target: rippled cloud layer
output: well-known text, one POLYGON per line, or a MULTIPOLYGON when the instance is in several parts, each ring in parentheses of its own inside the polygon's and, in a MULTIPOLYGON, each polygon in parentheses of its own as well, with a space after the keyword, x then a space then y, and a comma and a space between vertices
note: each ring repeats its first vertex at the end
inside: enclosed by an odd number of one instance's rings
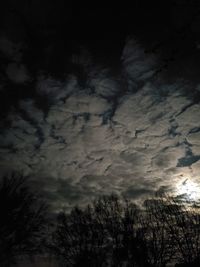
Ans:
MULTIPOLYGON (((44 110, 38 106, 34 98, 27 98, 20 100, 17 107, 10 111, 6 118, 7 126, 0 134, 0 161, 2 173, 13 170, 21 171, 31 179, 35 187, 41 192, 56 210, 63 205, 70 207, 75 204, 82 205, 98 195, 116 192, 135 199, 140 199, 159 190, 174 190, 178 182, 188 177, 198 182, 199 178, 200 162, 200 105, 188 92, 193 90, 198 92, 198 88, 191 88, 190 84, 183 80, 179 80, 173 83, 159 82, 155 79, 159 69, 159 63, 153 54, 146 54, 135 40, 129 39, 123 51, 122 58, 122 75, 120 79, 110 75, 109 70, 98 67, 91 63, 84 64, 85 60, 78 62, 87 73, 86 83, 81 86, 76 73, 61 81, 46 74, 38 75, 36 90, 38 95, 48 100, 48 109, 44 110)), ((29 78, 24 66, 16 70, 16 75, 11 75, 15 82, 25 82, 29 78)), ((9 75, 15 71, 15 66, 9 66, 7 71, 9 75)))

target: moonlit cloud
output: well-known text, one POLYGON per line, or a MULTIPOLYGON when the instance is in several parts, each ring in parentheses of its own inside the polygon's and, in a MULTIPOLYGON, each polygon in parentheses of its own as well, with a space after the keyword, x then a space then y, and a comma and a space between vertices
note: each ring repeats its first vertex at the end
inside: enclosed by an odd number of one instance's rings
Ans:
POLYGON ((138 43, 134 40, 129 40, 124 49, 122 57, 123 71, 128 74, 127 80, 131 79, 133 82, 143 81, 142 85, 138 85, 137 90, 124 90, 118 82, 106 72, 94 73, 88 76, 87 88, 80 88, 77 81, 76 75, 68 77, 65 81, 59 81, 49 75, 39 77, 36 86, 37 93, 50 100, 49 108, 47 113, 38 107, 33 99, 25 99, 20 101, 17 109, 10 112, 7 118, 11 126, 0 133, 1 147, 0 154, 1 170, 20 170, 30 177, 35 187, 42 191, 55 210, 64 205, 68 207, 75 204, 83 204, 100 194, 117 192, 135 199, 140 199, 149 195, 162 188, 169 188, 173 191, 173 187, 183 176, 189 176, 197 182, 200 168, 200 143, 199 139, 200 127, 200 105, 187 96, 185 87, 189 86, 185 81, 179 81, 169 84, 152 82, 150 79, 154 73, 157 65, 156 60, 153 56, 147 57, 138 43))
POLYGON ((57 102, 60 100, 64 99, 68 96, 74 92, 78 89, 78 86, 76 77, 70 77, 67 81, 63 82, 56 80, 50 77, 51 76, 40 75, 37 82, 36 89, 39 95, 44 96, 53 102, 57 102))
POLYGON ((124 65, 124 69, 128 76, 132 81, 137 82, 144 81, 153 76, 157 70, 158 66, 157 64, 157 60, 154 54, 145 52, 145 49, 140 45, 138 41, 132 38, 128 39, 126 44, 123 50, 122 57, 121 56, 123 67, 124 65))

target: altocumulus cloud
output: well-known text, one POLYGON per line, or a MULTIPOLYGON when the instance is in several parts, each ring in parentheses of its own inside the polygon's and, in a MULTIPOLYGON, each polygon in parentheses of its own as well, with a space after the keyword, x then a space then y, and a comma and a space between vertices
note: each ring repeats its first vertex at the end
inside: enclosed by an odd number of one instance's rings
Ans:
POLYGON ((48 112, 45 112, 36 105, 34 99, 28 99, 20 100, 17 108, 10 111, 6 119, 10 126, 1 131, 0 138, 1 147, 0 152, 2 173, 12 170, 22 171, 25 175, 29 175, 32 182, 37 189, 42 191, 54 210, 57 210, 64 205, 68 208, 75 204, 83 205, 98 195, 116 192, 135 199, 140 199, 162 188, 173 190, 173 186, 185 176, 191 176, 197 183, 200 167, 200 104, 187 94, 190 85, 183 79, 170 84, 166 82, 156 82, 153 78, 159 68, 157 60, 154 55, 146 54, 136 40, 130 39, 125 46, 122 56, 123 79, 127 79, 125 85, 109 74, 108 70, 92 65, 86 68, 88 73, 85 88, 81 87, 75 74, 67 77, 64 81, 57 80, 49 75, 39 75, 36 86, 37 93, 43 97, 48 98, 49 104, 48 112))

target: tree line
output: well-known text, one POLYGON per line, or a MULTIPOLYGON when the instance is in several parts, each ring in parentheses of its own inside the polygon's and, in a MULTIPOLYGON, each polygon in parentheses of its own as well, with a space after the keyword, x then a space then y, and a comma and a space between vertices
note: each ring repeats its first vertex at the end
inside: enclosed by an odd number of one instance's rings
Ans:
POLYGON ((139 207, 128 199, 119 196, 114 194, 107 196, 101 196, 88 205, 84 208, 74 207, 70 213, 60 212, 55 221, 49 222, 47 205, 29 188, 27 181, 23 176, 12 174, 11 176, 2 178, 0 185, 0 208, 1 212, 0 227, 0 266, 6 267, 13 266, 19 260, 20 256, 25 256, 30 257, 35 255, 44 253, 53 255, 57 261, 59 266, 72 266, 103 267, 107 266, 128 267, 164 267, 174 263, 174 266, 200 266, 200 216, 198 203, 186 203, 179 197, 164 195, 158 195, 152 198, 145 200, 142 207, 139 207))

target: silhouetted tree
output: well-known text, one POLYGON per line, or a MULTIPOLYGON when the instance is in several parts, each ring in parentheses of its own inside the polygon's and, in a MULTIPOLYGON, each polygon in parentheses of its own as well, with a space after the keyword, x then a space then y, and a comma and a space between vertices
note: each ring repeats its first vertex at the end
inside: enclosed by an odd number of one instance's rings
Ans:
POLYGON ((175 254, 174 246, 174 241, 171 235, 167 226, 167 222, 163 218, 164 209, 160 209, 161 207, 161 203, 159 199, 149 199, 144 202, 144 206, 145 208, 144 212, 141 216, 140 221, 141 227, 140 231, 142 231, 141 239, 145 239, 140 243, 144 243, 143 247, 143 251, 146 251, 145 255, 146 255, 147 266, 163 267, 167 265, 173 258, 175 254))
MULTIPOLYGON (((59 215, 56 229, 53 235, 53 252, 66 264, 63 266, 83 266, 83 262, 87 266, 140 266, 135 264, 137 261, 139 251, 138 247, 136 229, 138 210, 135 205, 126 200, 121 200, 115 195, 101 197, 90 206, 83 210, 76 207, 68 215, 63 213, 59 215)), ((144 258, 141 250, 140 252, 142 257, 144 258)))
POLYGON ((200 266, 199 262, 200 254, 200 216, 198 212, 185 204, 176 200, 175 198, 167 196, 158 196, 154 198, 146 200, 142 209, 138 209, 138 207, 126 199, 122 199, 115 195, 103 196, 95 201, 85 209, 74 208, 70 214, 61 213, 58 218, 57 227, 53 234, 53 243, 52 247, 55 254, 60 257, 64 266, 93 266, 102 267, 106 266, 129 267, 165 267, 169 262, 180 264, 176 266, 200 266))
POLYGON ((165 197, 160 198, 154 206, 154 213, 158 220, 164 225, 167 232, 170 237, 170 243, 176 253, 176 260, 181 264, 180 266, 200 266, 200 215, 198 211, 183 201, 179 201, 176 197, 163 196, 165 197))
POLYGON ((96 215, 98 219, 106 230, 109 242, 108 250, 109 252, 109 261, 111 266, 125 266, 125 264, 128 266, 133 266, 133 263, 135 260, 137 244, 136 233, 136 225, 138 221, 138 208, 127 200, 125 199, 121 199, 116 195, 112 194, 111 196, 104 196, 99 198, 94 204, 94 208, 96 215))
POLYGON ((21 256, 31 255, 36 253, 41 250, 42 241, 44 237, 43 235, 45 227, 46 217, 46 205, 42 202, 38 200, 36 195, 30 190, 27 184, 26 178, 21 175, 15 174, 13 173, 12 175, 3 177, 0 182, 0 211, 1 215, 0 224, 0 266, 9 266, 17 262, 18 258, 21 256))
POLYGON ((89 206, 84 210, 82 210, 77 207, 74 208, 69 215, 64 213, 60 213, 58 217, 56 230, 53 234, 52 243, 51 247, 63 266, 94 266, 99 267, 103 266, 103 262, 105 261, 106 247, 105 247, 107 237, 105 233, 105 230, 95 217, 93 209, 89 206))
POLYGON ((172 248, 172 243, 168 234, 165 223, 155 216, 153 207, 149 201, 145 202, 145 210, 139 210, 138 207, 126 199, 120 199, 115 194, 108 197, 100 197, 94 204, 95 211, 104 226, 111 241, 111 258, 112 266, 148 266, 146 267, 155 266, 162 267, 171 261, 174 251, 172 248))

